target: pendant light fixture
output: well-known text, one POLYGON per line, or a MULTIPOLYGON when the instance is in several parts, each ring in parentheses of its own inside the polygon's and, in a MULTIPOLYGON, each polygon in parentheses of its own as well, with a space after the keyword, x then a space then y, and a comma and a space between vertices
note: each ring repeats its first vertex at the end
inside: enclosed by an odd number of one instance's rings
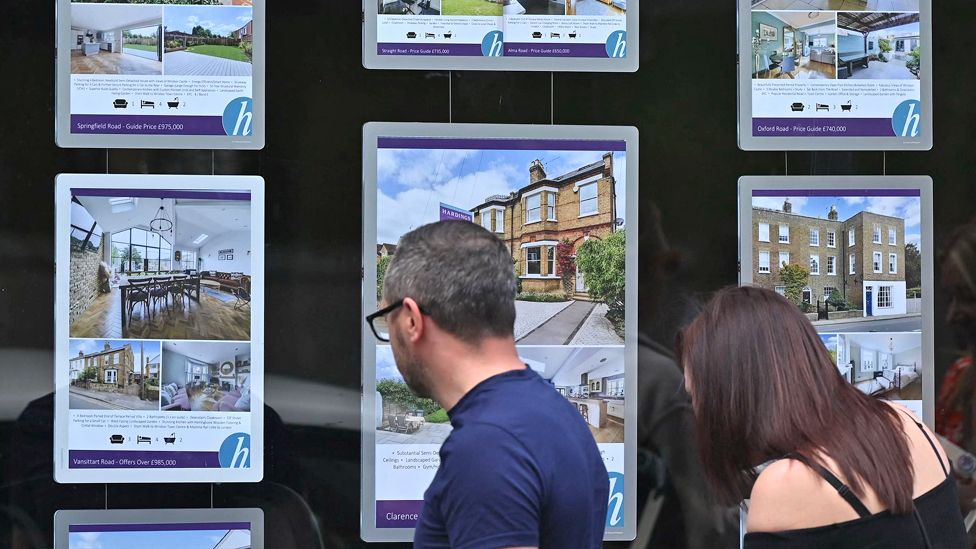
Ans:
POLYGON ((173 222, 163 206, 163 198, 160 199, 161 204, 154 218, 149 223, 149 227, 151 231, 156 233, 171 232, 173 228, 173 222))

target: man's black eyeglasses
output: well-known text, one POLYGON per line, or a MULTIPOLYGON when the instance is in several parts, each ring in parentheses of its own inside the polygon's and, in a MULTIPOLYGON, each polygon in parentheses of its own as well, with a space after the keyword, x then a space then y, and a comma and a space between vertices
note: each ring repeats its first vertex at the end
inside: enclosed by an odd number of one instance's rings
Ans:
MULTIPOLYGON (((390 337, 389 325, 386 319, 387 315, 403 305, 404 300, 401 299, 367 316, 366 320, 375 336, 380 342, 390 342, 390 337)), ((429 315, 426 310, 418 305, 420 312, 425 315, 429 315)))

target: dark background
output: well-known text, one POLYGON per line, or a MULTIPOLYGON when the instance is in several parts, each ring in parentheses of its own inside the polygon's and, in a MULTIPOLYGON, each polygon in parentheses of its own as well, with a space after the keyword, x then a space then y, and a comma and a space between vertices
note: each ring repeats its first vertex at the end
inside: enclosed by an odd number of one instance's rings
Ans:
MULTIPOLYGON (((262 151, 58 149, 54 143, 54 0, 5 0, 0 11, 0 90, 0 468, 0 546, 49 547, 52 515, 56 509, 251 506, 264 507, 272 533, 269 547, 310 547, 311 516, 319 523, 325 547, 357 547, 359 543, 359 427, 336 418, 358 416, 358 399, 334 417, 311 418, 308 425, 284 425, 269 411, 267 479, 259 485, 56 485, 51 477, 54 304, 54 178, 57 173, 259 174, 267 184, 266 372, 357 394, 360 389, 361 125, 368 121, 634 125, 640 130, 640 208, 643 216, 658 207, 665 236, 681 264, 672 287, 698 298, 736 281, 736 181, 742 175, 904 174, 934 177, 935 244, 938 249, 951 229, 973 216, 976 193, 971 176, 976 122, 976 74, 969 57, 976 4, 970 0, 934 1, 934 150, 920 153, 842 152, 742 152, 736 146, 736 7, 733 1, 656 0, 641 3, 641 69, 635 74, 476 72, 366 71, 361 65, 361 15, 359 2, 332 0, 269 0, 267 8, 267 147, 262 151), (24 413, 2 407, 12 396, 38 398, 24 413)), ((953 339, 944 322, 946 297, 938 286, 939 266, 933 293, 935 300, 937 381, 955 354, 953 339)), ((680 319, 658 315, 641 299, 641 324, 669 325, 680 319)), ((653 289, 643 280, 640 295, 653 289)), ((642 258, 650 244, 641 240, 642 258)))

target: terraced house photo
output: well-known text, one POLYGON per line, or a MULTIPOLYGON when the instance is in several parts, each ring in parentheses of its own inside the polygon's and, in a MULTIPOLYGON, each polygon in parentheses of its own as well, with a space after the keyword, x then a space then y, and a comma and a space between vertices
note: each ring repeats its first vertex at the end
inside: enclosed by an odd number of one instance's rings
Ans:
POLYGON ((161 353, 161 344, 157 341, 74 339, 69 342, 69 409, 104 410, 159 410, 159 384, 161 353))
POLYGON ((251 270, 250 198, 247 193, 160 190, 129 197, 125 191, 95 189, 76 193, 71 204, 71 245, 69 287, 69 332, 71 337, 102 338, 249 340, 251 327, 250 294, 253 274, 251 270))
POLYGON ((164 31, 165 46, 164 69, 166 75, 237 77, 250 77, 252 72, 253 32, 253 9, 246 7, 167 6, 165 10, 166 25, 164 31))
POLYGON ((412 228, 441 219, 463 219, 479 224, 496 235, 510 251, 519 288, 516 304, 515 338, 522 345, 623 345, 626 234, 624 215, 626 153, 601 151, 450 150, 382 149, 378 150, 377 247, 378 292, 400 236, 412 228))
POLYGON ((920 200, 918 196, 754 196, 752 202, 752 279, 754 284, 777 291, 796 303, 821 332, 907 332, 921 330, 921 303, 923 292, 921 285, 920 200))

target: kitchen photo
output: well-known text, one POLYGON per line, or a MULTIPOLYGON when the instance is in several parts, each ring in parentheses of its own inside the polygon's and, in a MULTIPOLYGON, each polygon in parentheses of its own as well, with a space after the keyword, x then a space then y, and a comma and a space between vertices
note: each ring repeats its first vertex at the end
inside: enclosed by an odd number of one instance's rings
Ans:
POLYGON ((113 5, 73 4, 70 10, 71 22, 70 74, 161 75, 163 67, 161 45, 163 10, 162 6, 140 5, 113 5))
POLYGON ((587 424, 597 443, 623 443, 625 439, 624 423, 626 406, 625 365, 625 350, 623 346, 613 347, 522 346, 517 349, 521 360, 548 381, 576 408, 587 424))

